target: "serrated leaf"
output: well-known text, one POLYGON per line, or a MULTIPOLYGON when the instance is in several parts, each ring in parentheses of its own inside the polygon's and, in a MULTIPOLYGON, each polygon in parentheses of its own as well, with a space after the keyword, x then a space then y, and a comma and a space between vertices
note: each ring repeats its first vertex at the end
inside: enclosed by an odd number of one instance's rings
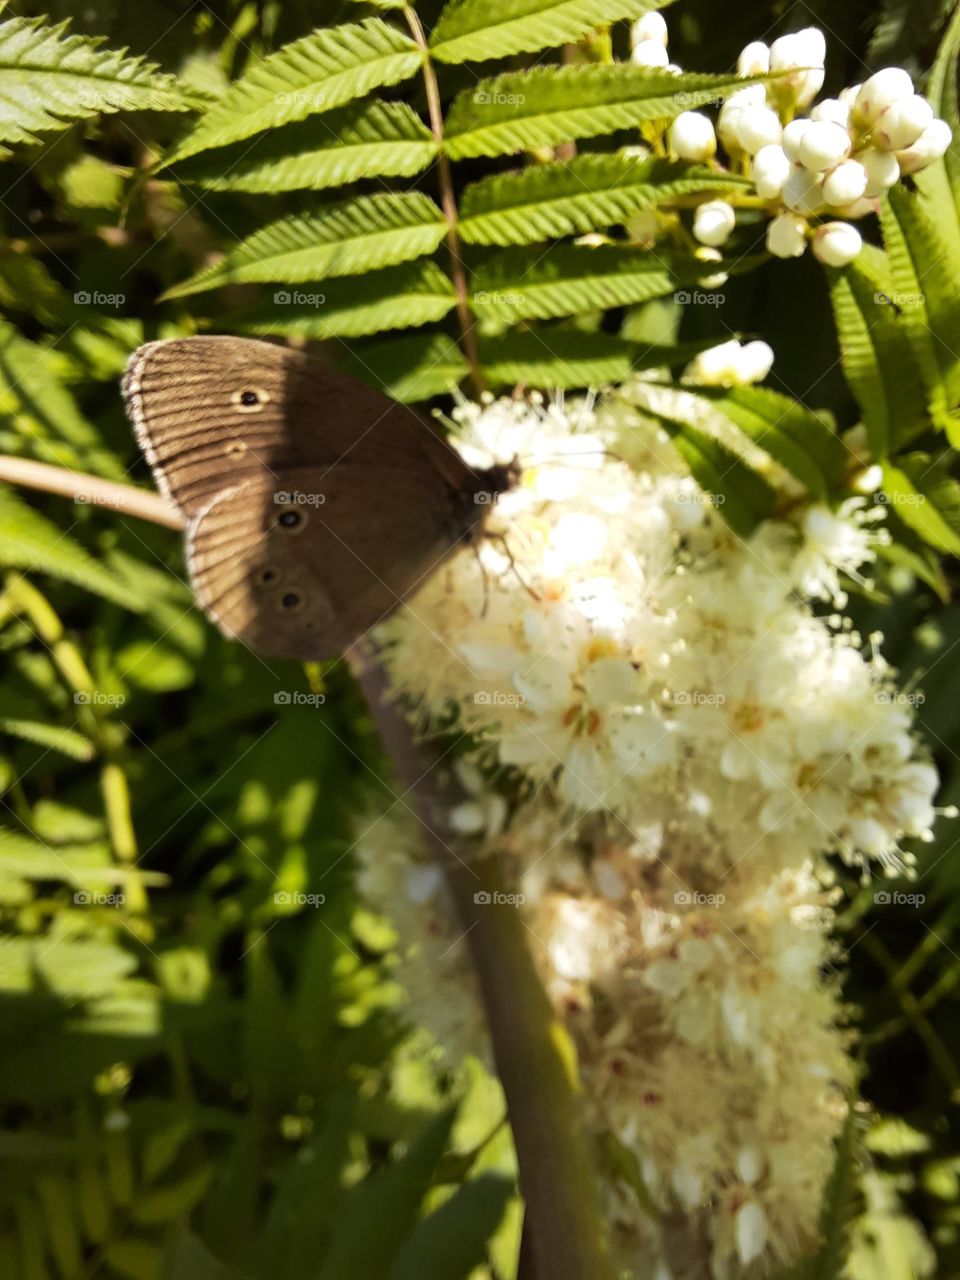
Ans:
POLYGON ((206 113, 195 128, 166 159, 168 165, 214 147, 223 146, 336 107, 361 97, 376 87, 395 84, 414 74, 421 65, 421 54, 411 39, 379 18, 371 18, 358 23, 317 30, 285 46, 258 63, 230 87, 224 98, 206 113))
POLYGON ((592 249, 560 244, 531 265, 531 255, 522 249, 504 251, 476 271, 472 305, 482 332, 498 332, 519 320, 534 318, 545 319, 637 303, 673 292, 678 282, 663 258, 644 252, 607 246, 592 249))
POLYGON ((888 305, 878 299, 875 284, 855 263, 841 272, 832 272, 831 297, 845 376, 859 404, 873 457, 882 460, 916 435, 925 426, 926 412, 920 375, 908 337, 888 305))
MULTIPOLYGON (((175 79, 141 57, 125 57, 125 50, 103 49, 101 39, 69 33, 67 22, 52 26, 38 18, 12 17, 0 24, 0 141, 7 143, 33 143, 41 132, 64 129, 71 121, 120 110, 186 110, 192 105, 178 87, 175 79)), ((0 146, 0 155, 10 153, 0 146)))
POLYGON ((138 612, 143 608, 139 599, 126 589, 79 544, 38 512, 21 501, 9 488, 0 487, 0 563, 7 567, 47 574, 70 581, 111 601, 138 612))
POLYGON ((357 377, 403 403, 416 403, 447 393, 464 379, 469 371, 468 363, 458 345, 443 333, 397 338, 351 350, 344 358, 343 364, 357 377))
POLYGON ((95 745, 82 734, 70 729, 18 717, 0 717, 0 732, 58 752, 75 760, 88 761, 95 757, 95 745))
POLYGON ((674 347, 641 344, 605 333, 586 333, 565 325, 542 327, 481 339, 479 346, 480 362, 485 381, 493 388, 508 388, 518 385, 546 390, 599 387, 624 381, 638 371, 663 367, 676 368, 684 365, 707 346, 714 345, 713 339, 674 347))
POLYGON ((403 262, 434 251, 446 234, 448 223, 437 206, 421 192, 374 194, 340 202, 312 216, 284 218, 265 227, 229 250, 223 260, 165 293, 167 298, 182 297, 232 283, 268 282, 287 283, 317 282, 403 262))
POLYGON ((541 67, 484 80, 457 95, 447 117, 445 149, 453 159, 514 154, 520 151, 558 145, 572 137, 581 139, 630 128, 650 120, 673 118, 686 110, 715 101, 764 77, 746 78, 700 74, 679 75, 629 64, 541 67))
POLYGON ((763 387, 741 387, 713 395, 704 393, 747 437, 761 448, 816 496, 826 498, 842 477, 850 458, 844 444, 822 417, 792 398, 763 387))
POLYGON ((507 6, 500 0, 449 0, 432 32, 430 43, 432 55, 441 61, 453 63, 501 58, 576 41, 596 27, 627 19, 634 19, 651 10, 663 7, 670 0, 514 0, 507 6))
POLYGON ((102 447, 99 435, 82 413, 72 393, 60 378, 55 353, 25 338, 10 324, 0 320, 0 417, 10 415, 20 435, 31 442, 33 452, 45 461, 70 467, 85 466, 111 479, 123 476, 123 469, 118 460, 102 447))
POLYGON ((610 154, 585 154, 568 161, 539 165, 515 172, 494 175, 466 187, 461 198, 459 228, 464 241, 489 245, 519 245, 602 229, 624 221, 642 210, 653 208, 682 196, 706 191, 716 196, 750 185, 743 179, 677 163, 618 152, 610 154))
POLYGON ((916 175, 917 186, 930 202, 932 217, 940 231, 949 252, 954 277, 960 276, 960 110, 958 106, 958 63, 960 59, 960 7, 954 13, 941 44, 925 90, 925 96, 937 115, 951 125, 953 136, 949 148, 942 159, 916 175))
POLYGON ((439 321, 456 305, 456 292, 449 278, 432 261, 426 260, 327 282, 317 291, 293 290, 275 290, 273 303, 262 305, 247 314, 231 318, 230 327, 240 333, 278 334, 315 339, 360 336, 439 321))
POLYGON ((942 268, 948 254, 943 240, 916 196, 900 189, 891 191, 881 207, 881 222, 887 254, 891 265, 894 289, 890 301, 907 333, 926 384, 931 415, 936 423, 947 430, 955 447, 960 441, 960 419, 951 419, 950 412, 960 398, 960 357, 954 348, 960 337, 960 302, 954 282, 942 268))
POLYGON ((246 140, 203 153, 176 166, 175 175, 180 180, 215 190, 272 193, 305 189, 318 190, 348 184, 363 178, 411 176, 427 168, 437 153, 437 145, 430 132, 407 104, 372 101, 352 105, 268 132, 251 144, 246 140))
POLYGON ((929 545, 944 553, 960 557, 960 483, 945 473, 940 465, 925 454, 916 453, 898 457, 895 464, 885 463, 883 469, 883 491, 899 518, 929 545))
POLYGON ((111 994, 122 979, 132 973, 137 967, 137 957, 117 946, 98 942, 43 938, 1 937, 0 942, 0 989, 6 992, 26 992, 31 990, 37 978, 58 995, 88 998, 111 994))
POLYGON ((648 394, 641 383, 637 389, 644 410, 663 425, 694 478, 706 492, 714 496, 718 512, 733 531, 742 537, 748 537, 761 521, 772 514, 777 504, 777 494, 772 485, 720 439, 706 430, 694 425, 659 397, 648 394))

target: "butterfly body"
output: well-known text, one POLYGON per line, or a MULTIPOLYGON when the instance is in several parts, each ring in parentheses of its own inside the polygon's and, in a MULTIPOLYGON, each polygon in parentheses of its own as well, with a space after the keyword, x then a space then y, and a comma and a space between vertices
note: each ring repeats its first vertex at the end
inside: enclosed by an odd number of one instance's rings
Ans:
POLYGON ((332 370, 315 357, 282 346, 246 339, 210 336, 147 343, 132 355, 124 381, 124 395, 137 438, 163 492, 187 519, 187 561, 198 602, 222 629, 260 653, 314 660, 336 655, 410 596, 458 547, 481 536, 493 502, 518 481, 516 463, 474 471, 415 412, 332 370))

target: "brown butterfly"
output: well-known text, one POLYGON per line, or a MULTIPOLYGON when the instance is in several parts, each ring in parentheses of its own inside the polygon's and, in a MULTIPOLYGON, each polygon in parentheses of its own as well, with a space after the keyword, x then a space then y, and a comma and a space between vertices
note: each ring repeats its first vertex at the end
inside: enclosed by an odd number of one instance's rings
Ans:
POLYGON ((479 538, 495 498, 518 482, 517 462, 474 472, 414 411, 327 367, 320 359, 280 345, 228 336, 200 336, 147 343, 132 355, 122 384, 127 410, 160 489, 187 519, 187 561, 198 604, 226 634, 267 655, 313 660, 336 656, 412 594, 459 546, 479 538))

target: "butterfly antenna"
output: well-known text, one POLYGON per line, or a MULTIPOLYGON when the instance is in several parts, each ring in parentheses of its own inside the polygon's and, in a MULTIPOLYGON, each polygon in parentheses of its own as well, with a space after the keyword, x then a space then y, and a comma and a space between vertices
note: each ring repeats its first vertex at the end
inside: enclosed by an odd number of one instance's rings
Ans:
POLYGON ((512 571, 520 584, 534 600, 540 601, 543 597, 529 584, 521 573, 517 565, 508 541, 505 534, 500 533, 492 533, 487 535, 499 544, 509 563, 512 571))

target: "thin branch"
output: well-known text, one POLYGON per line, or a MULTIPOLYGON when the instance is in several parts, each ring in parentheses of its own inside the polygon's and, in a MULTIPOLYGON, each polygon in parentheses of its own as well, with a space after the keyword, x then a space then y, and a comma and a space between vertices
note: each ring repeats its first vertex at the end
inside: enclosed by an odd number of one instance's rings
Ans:
POLYGON ((438 176, 442 209, 448 222, 447 242, 451 266, 451 273, 457 297, 457 310, 461 344, 469 364, 471 377, 475 391, 479 395, 485 388, 474 331, 474 323, 469 300, 469 288, 458 227, 458 210, 450 161, 444 149, 444 120, 439 87, 430 54, 428 42, 419 17, 410 6, 405 6, 404 14, 414 40, 421 52, 423 61, 423 74, 430 127, 437 145, 438 176))
POLYGON ((185 529, 185 518, 161 495, 124 484, 111 482, 101 478, 30 460, 12 456, 0 456, 0 480, 32 489, 67 497, 81 505, 101 506, 178 530, 185 529))

